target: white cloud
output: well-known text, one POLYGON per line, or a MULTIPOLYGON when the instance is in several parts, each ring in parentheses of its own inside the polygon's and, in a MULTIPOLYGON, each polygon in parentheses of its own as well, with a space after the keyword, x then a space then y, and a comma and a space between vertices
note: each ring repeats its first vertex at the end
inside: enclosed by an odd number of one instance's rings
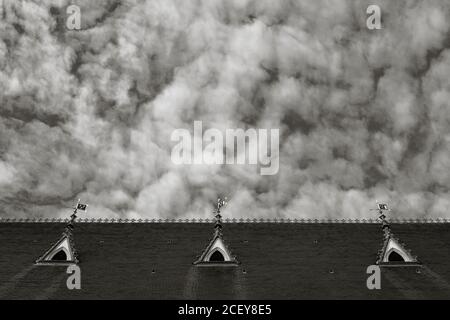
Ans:
POLYGON ((368 31, 365 27, 365 9, 370 1, 206 1, 76 1, 82 11, 82 31, 68 31, 64 29, 65 7, 70 1, 24 1, 4 1, 5 19, 0 19, 0 184, 5 191, 0 194, 0 211, 11 216, 62 216, 69 199, 81 197, 89 203, 88 216, 127 217, 211 217, 210 205, 218 195, 229 195, 230 202, 227 214, 233 217, 269 217, 354 218, 372 216, 368 209, 375 205, 375 200, 388 201, 397 216, 448 216, 450 176, 450 107, 449 52, 450 6, 447 0, 404 2, 380 1, 383 17, 383 30, 368 31), (191 129, 195 119, 217 128, 280 128, 280 172, 274 177, 261 177, 255 168, 244 166, 176 166, 170 163, 171 131, 177 128, 191 129))

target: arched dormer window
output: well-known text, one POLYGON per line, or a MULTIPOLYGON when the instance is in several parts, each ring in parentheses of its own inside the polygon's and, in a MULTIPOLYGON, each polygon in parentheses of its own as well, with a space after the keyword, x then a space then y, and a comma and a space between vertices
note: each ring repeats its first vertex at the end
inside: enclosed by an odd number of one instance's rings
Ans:
POLYGON ((47 250, 41 257, 36 260, 36 264, 40 265, 45 264, 49 265, 74 264, 78 263, 77 254, 74 248, 73 232, 74 226, 75 221, 77 217, 77 210, 86 211, 87 207, 87 204, 80 203, 80 198, 77 203, 72 214, 63 234, 59 241, 47 250))
POLYGON ((67 257, 68 256, 63 248, 62 247, 59 251, 55 252, 53 256, 50 257, 50 260, 53 261, 66 261, 68 260, 67 257))
POLYGON ((208 260, 210 262, 221 262, 225 261, 224 255, 220 252, 220 249, 216 249, 210 256, 208 260))
POLYGON ((235 266, 239 264, 235 257, 231 253, 224 241, 222 237, 222 222, 220 212, 220 208, 226 204, 226 201, 220 198, 219 198, 217 202, 217 206, 215 218, 216 218, 214 229, 214 236, 198 260, 194 262, 194 265, 203 266, 235 266))
POLYGON ((386 259, 390 262, 405 262, 405 258, 399 253, 395 250, 392 250, 388 255, 388 259, 386 259))
POLYGON ((78 261, 75 256, 73 246, 72 248, 71 242, 68 236, 64 235, 61 239, 39 258, 35 263, 40 265, 44 264, 49 265, 55 264, 53 265, 68 264, 77 263, 78 261))
POLYGON ((415 257, 411 255, 411 254, 397 239, 393 237, 392 233, 390 233, 385 240, 385 242, 377 263, 382 266, 416 266, 420 264, 415 257))
POLYGON ((195 265, 208 266, 221 266, 219 265, 226 266, 231 266, 238 265, 238 261, 232 255, 221 236, 216 234, 215 236, 207 247, 204 251, 200 258, 194 263, 195 265))

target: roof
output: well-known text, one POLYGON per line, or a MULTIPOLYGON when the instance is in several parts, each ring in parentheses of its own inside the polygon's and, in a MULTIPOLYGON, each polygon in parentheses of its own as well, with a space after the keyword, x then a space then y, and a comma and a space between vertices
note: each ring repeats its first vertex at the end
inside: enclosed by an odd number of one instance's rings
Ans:
POLYGON ((450 252, 447 247, 450 242, 450 223, 413 223, 391 224, 392 231, 422 263, 422 267, 382 268, 381 290, 368 290, 366 286, 366 267, 374 264, 383 245, 383 235, 379 225, 366 223, 225 223, 223 231, 224 239, 241 264, 231 268, 201 268, 193 265, 210 241, 213 230, 211 223, 79 223, 75 225, 74 240, 80 261, 81 275, 81 290, 67 290, 66 285, 66 267, 34 265, 35 260, 48 250, 60 237, 65 223, 11 223, 0 223, 0 299, 116 299, 120 298, 157 299, 393 299, 416 298, 450 298, 450 252))

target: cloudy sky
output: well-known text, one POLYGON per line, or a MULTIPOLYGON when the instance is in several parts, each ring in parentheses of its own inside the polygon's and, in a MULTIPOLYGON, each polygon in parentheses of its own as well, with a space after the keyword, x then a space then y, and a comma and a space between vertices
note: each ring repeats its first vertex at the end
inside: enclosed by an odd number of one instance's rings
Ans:
POLYGON ((80 198, 90 205, 84 217, 133 218, 174 218, 211 217, 212 205, 219 194, 230 199, 224 216, 240 218, 375 218, 375 201, 386 201, 393 210, 391 216, 413 218, 450 216, 450 2, 446 0, 414 1, 274 0, 126 0, 122 1, 58 0, 32 1, 0 0, 0 217, 67 217, 74 200, 80 198), (278 128, 280 132, 280 170, 275 176, 262 176, 254 165, 176 165, 171 162, 171 133, 178 128, 192 129, 195 120, 202 120, 205 128, 278 128), (371 4, 380 5, 382 12, 382 30, 368 30, 366 8, 371 4), (81 30, 68 30, 66 8, 71 2, 81 8, 81 30))

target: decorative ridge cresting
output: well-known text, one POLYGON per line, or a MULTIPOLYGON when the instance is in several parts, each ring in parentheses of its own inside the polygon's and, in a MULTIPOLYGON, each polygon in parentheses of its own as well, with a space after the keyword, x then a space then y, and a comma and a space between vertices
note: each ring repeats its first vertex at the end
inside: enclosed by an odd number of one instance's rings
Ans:
MULTIPOLYGON (((259 218, 226 218, 222 220, 225 223, 292 223, 315 224, 347 224, 351 223, 364 224, 375 224, 380 223, 375 219, 324 219, 278 218, 269 219, 259 218)), ((211 223, 215 221, 214 219, 203 218, 177 219, 163 219, 159 218, 145 219, 131 219, 86 218, 82 219, 77 219, 77 223, 211 223)), ((71 219, 57 218, 4 218, 0 217, 0 223, 68 223, 71 219)), ((389 221, 393 224, 411 224, 415 223, 419 224, 432 223, 450 223, 450 219, 442 218, 402 219, 391 218, 389 221)))

